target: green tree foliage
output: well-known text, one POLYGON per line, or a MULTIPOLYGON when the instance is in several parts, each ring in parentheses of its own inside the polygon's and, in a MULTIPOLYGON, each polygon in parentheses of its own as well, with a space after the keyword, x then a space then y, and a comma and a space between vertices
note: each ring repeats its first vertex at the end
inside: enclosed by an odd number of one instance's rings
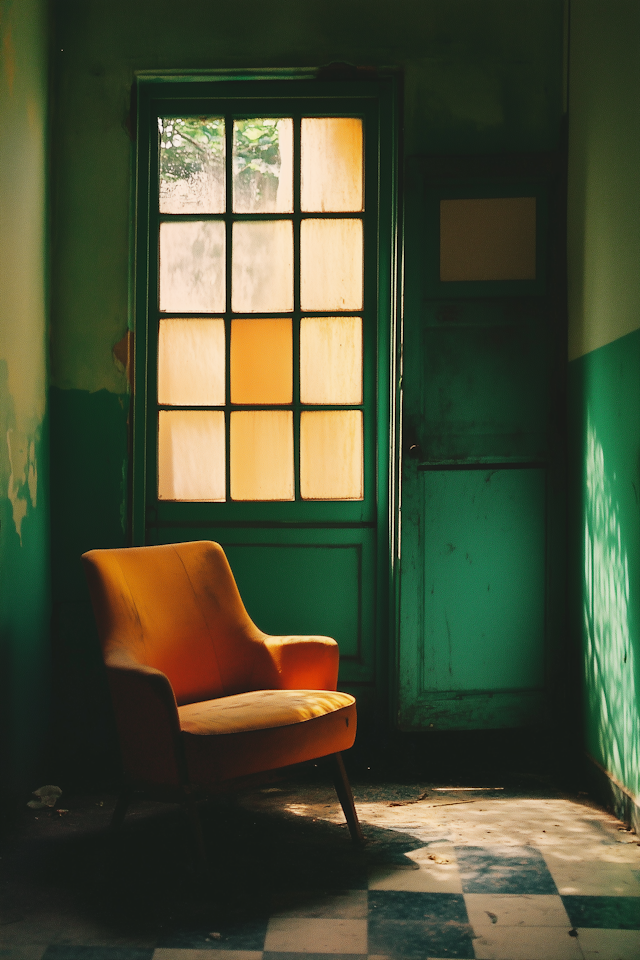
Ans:
POLYGON ((186 180, 201 173, 214 162, 222 164, 225 151, 224 122, 222 118, 189 117, 185 118, 158 118, 160 140, 160 175, 162 181, 173 181, 186 180))

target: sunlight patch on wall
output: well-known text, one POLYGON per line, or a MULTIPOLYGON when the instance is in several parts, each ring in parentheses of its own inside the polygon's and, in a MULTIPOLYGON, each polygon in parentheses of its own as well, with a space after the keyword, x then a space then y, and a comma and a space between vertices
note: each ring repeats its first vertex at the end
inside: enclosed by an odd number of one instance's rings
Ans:
POLYGON ((618 503, 614 500, 610 481, 606 474, 603 450, 590 419, 587 431, 585 526, 585 673, 588 708, 596 724, 600 755, 598 759, 609 773, 624 784, 637 798, 640 793, 640 712, 635 679, 635 668, 629 630, 629 575, 628 560, 618 516, 618 503))

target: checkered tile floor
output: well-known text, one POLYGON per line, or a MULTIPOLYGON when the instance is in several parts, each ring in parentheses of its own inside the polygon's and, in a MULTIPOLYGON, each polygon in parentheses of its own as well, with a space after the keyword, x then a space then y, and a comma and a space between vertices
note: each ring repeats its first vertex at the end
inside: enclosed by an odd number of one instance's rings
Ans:
MULTIPOLYGON (((224 836, 215 836, 221 814, 207 826, 208 844, 214 862, 219 841, 221 884, 207 892, 186 877, 163 902, 157 887, 146 900, 138 885, 159 880, 143 873, 118 881, 118 864, 127 856, 121 851, 105 869, 105 848, 92 860, 90 839, 79 864, 100 869, 108 871, 94 893, 122 881, 131 908, 128 912, 117 892, 107 890, 113 902, 104 911, 82 908, 72 870, 66 872, 63 885, 77 896, 50 899, 30 916, 10 911, 0 925, 0 960, 330 960, 342 957, 352 960, 443 960, 447 958, 510 960, 640 960, 640 845, 613 817, 585 804, 556 798, 528 799, 483 794, 477 799, 452 791, 418 802, 389 800, 394 787, 387 785, 384 797, 363 798, 359 808, 369 843, 362 853, 353 851, 330 793, 319 788, 301 804, 293 792, 255 798, 229 814, 224 836), (136 913, 136 889, 142 898, 136 913)), ((136 831, 157 844, 164 820, 150 817, 128 828, 128 846, 136 845, 136 831)), ((143 847, 133 852, 129 870, 140 870, 135 861, 145 852, 143 847)))

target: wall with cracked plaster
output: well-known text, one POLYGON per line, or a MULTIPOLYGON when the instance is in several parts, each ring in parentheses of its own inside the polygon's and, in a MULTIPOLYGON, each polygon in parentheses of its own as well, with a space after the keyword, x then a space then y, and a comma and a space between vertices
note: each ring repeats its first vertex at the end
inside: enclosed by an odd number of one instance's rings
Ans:
POLYGON ((0 0, 0 128, 3 134, 0 155, 0 763, 4 790, 10 793, 39 785, 34 781, 44 775, 43 758, 49 718, 50 652, 47 379, 47 219, 48 13, 46 0, 0 0))

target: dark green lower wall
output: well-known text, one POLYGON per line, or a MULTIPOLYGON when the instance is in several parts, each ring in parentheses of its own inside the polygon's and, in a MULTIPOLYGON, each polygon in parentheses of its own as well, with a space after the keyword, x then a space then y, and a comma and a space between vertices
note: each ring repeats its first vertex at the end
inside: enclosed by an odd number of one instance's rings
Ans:
POLYGON ((54 764, 60 778, 69 783, 91 780, 96 783, 110 781, 117 771, 117 759, 109 700, 92 612, 80 558, 89 549, 125 546, 127 542, 128 397, 105 391, 62 390, 52 386, 50 394, 51 438, 51 503, 53 620, 52 625, 54 674, 53 682, 54 764))
MULTIPOLYGON (((28 480, 14 491, 14 502, 5 494, 0 499, 0 800, 13 800, 43 784, 35 781, 46 776, 48 765, 51 663, 49 637, 50 605, 49 582, 49 518, 47 494, 48 426, 46 418, 30 436, 30 456, 38 468, 35 484, 27 491, 28 480), (16 505, 24 507, 24 516, 16 522, 16 505)), ((0 419, 3 439, 12 431, 12 399, 1 389, 0 419)), ((5 473, 4 452, 0 459, 0 479, 5 482, 10 474, 5 473)))
POLYGON ((640 331, 636 331, 576 360, 569 365, 570 502, 570 605, 576 675, 583 678, 581 711, 584 718, 584 744, 588 756, 602 769, 618 791, 626 793, 637 807, 640 803, 640 331))

